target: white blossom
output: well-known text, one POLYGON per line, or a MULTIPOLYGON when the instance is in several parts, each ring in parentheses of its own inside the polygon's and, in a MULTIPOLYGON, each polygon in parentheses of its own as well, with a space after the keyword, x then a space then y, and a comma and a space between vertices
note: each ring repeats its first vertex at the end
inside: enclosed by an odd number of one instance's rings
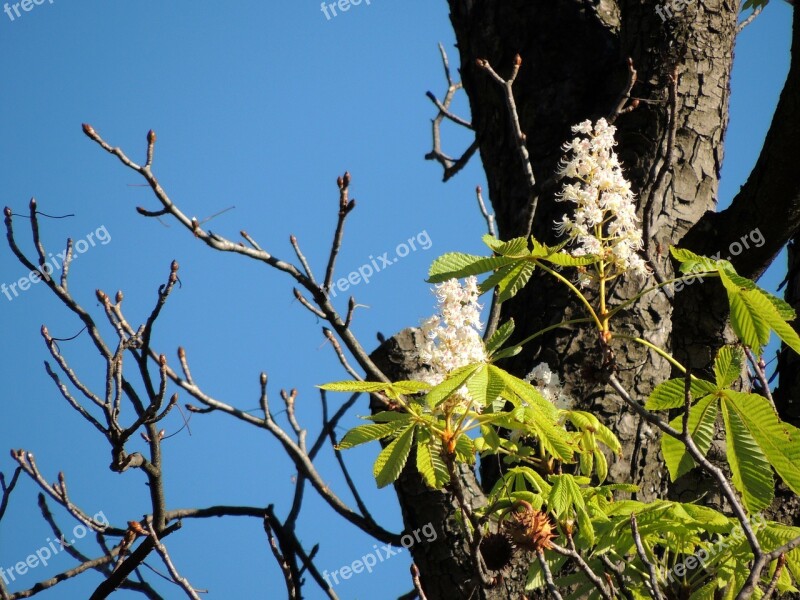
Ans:
MULTIPOLYGON (((438 313, 423 322, 421 328, 427 341, 420 351, 420 359, 431 366, 431 370, 425 381, 434 385, 442 382, 447 374, 460 367, 487 360, 487 356, 480 332, 482 325, 480 321, 481 306, 478 302, 479 291, 475 276, 466 278, 463 287, 457 279, 451 279, 436 286, 435 293, 437 300, 438 313)), ((465 405, 470 403, 466 388, 462 388, 455 394, 456 402, 465 405)), ((479 410, 483 407, 472 407, 473 410, 479 410)))
MULTIPOLYGON (((617 156, 613 149, 616 128, 601 118, 594 124, 587 120, 572 127, 572 132, 581 135, 564 144, 563 149, 567 154, 560 164, 559 174, 575 181, 566 183, 558 196, 559 201, 573 202, 576 206, 573 216, 565 216, 555 224, 556 231, 570 239, 574 256, 595 255, 603 258, 610 268, 606 276, 614 276, 628 271, 638 275, 645 275, 648 271, 645 261, 636 253, 643 248, 642 232, 638 224, 630 183, 625 179, 617 156)), ((591 277, 585 274, 579 281, 585 285, 591 281, 591 277)))
POLYGON ((544 398, 552 403, 558 408, 564 410, 571 410, 574 406, 575 402, 573 398, 564 393, 559 375, 551 370, 547 363, 543 362, 535 366, 524 379, 526 381, 534 385, 544 398))

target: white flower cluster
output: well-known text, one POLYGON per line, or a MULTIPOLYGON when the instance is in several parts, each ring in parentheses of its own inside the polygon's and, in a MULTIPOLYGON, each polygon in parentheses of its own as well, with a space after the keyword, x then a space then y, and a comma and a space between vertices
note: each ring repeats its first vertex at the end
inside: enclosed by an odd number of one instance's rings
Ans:
MULTIPOLYGON (((451 279, 436 286, 435 291, 439 313, 424 321, 421 327, 426 339, 426 344, 420 351, 420 359, 433 368, 427 379, 428 383, 435 385, 442 382, 447 374, 460 367, 478 362, 485 361, 487 357, 481 334, 480 311, 482 307, 478 303, 479 292, 476 277, 467 277, 462 287, 457 279, 451 279)), ((466 388, 458 392, 459 401, 468 402, 466 388)), ((483 407, 473 407, 473 410, 479 410, 483 407)))
MULTIPOLYGON (((573 216, 565 215, 561 222, 556 222, 556 230, 562 234, 566 234, 575 245, 573 254, 577 256, 590 254, 600 256, 613 268, 605 275, 612 276, 626 272, 631 272, 637 275, 645 275, 648 271, 646 263, 637 253, 643 246, 642 233, 638 225, 630 183, 623 176, 618 158, 613 149, 616 128, 601 118, 594 125, 588 120, 572 127, 572 132, 581 135, 564 144, 563 150, 569 154, 560 163, 559 174, 578 182, 565 184, 559 195, 559 200, 573 202, 577 205, 573 216)), ((584 277, 582 283, 588 283, 588 279, 584 277)))
POLYGON ((559 375, 551 371, 548 363, 542 362, 532 369, 524 379, 526 381, 534 385, 544 398, 552 403, 558 408, 564 410, 571 410, 575 404, 574 399, 563 392, 562 386, 559 375))

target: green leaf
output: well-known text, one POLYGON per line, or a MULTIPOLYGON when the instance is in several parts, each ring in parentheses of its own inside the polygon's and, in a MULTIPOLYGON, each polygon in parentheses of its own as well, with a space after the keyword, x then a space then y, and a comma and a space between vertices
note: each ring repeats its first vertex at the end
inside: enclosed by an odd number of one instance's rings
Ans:
POLYGON ((743 363, 743 353, 740 347, 729 346, 724 346, 719 351, 715 360, 714 368, 716 384, 719 388, 724 388, 730 385, 740 377, 743 363))
POLYGON ((483 242, 494 252, 505 257, 521 258, 530 255, 530 252, 527 238, 523 237, 515 238, 508 241, 502 241, 486 233, 482 238, 483 242))
POLYGON ((800 430, 787 423, 781 421, 767 400, 760 395, 726 390, 725 401, 738 416, 765 456, 768 461, 790 489, 800 495, 800 430))
MULTIPOLYGON (((688 423, 688 429, 690 434, 701 453, 705 455, 710 448, 714 433, 714 425, 717 417, 718 405, 717 398, 712 395, 707 395, 690 408, 688 423)), ((675 481, 679 477, 691 470, 695 466, 695 462, 687 451, 683 443, 670 436, 664 435, 661 441, 663 455, 670 474, 671 481, 675 481)), ((671 426, 679 431, 682 431, 682 414, 670 422, 671 426)))
POLYGON ((494 364, 489 366, 490 371, 498 376, 505 383, 506 391, 516 396, 514 404, 518 405, 521 401, 536 408, 554 422, 558 416, 558 411, 552 403, 545 399, 537 389, 529 383, 512 375, 494 364))
POLYGON ((404 467, 410 453, 414 434, 414 426, 410 425, 394 440, 381 451, 374 465, 373 472, 378 487, 382 488, 392 483, 398 478, 404 467))
POLYGON ((607 461, 603 452, 598 449, 594 450, 593 454, 595 461, 596 472, 598 477, 599 482, 602 483, 607 479, 608 473, 608 465, 607 461))
POLYGON ((507 321, 498 328, 485 344, 487 354, 491 355, 502 347, 509 338, 514 333, 515 324, 513 318, 507 321))
POLYGON ((497 361, 501 359, 510 357, 518 355, 523 349, 523 347, 519 345, 506 348, 498 352, 491 356, 492 362, 497 361))
POLYGON ((513 264, 500 269, 486 280, 480 284, 480 290, 483 293, 496 286, 498 287, 498 301, 504 302, 510 299, 523 288, 530 278, 535 269, 535 264, 529 260, 522 259, 513 264))
POLYGON ((762 316, 756 303, 758 299, 746 296, 747 291, 738 290, 733 292, 729 291, 728 295, 731 312, 731 324, 736 334, 743 343, 751 348, 758 356, 761 352, 761 347, 769 341, 770 331, 768 324, 762 316))
POLYGON ((690 273, 713 272, 718 270, 719 266, 719 262, 710 258, 696 254, 688 250, 670 246, 670 252, 674 259, 680 263, 680 273, 690 273))
POLYGON ((430 408, 434 408, 443 402, 448 398, 468 380, 477 369, 484 367, 483 363, 465 365, 457 369, 448 374, 447 378, 429 391, 425 400, 427 404, 430 408))
POLYGON ((429 487, 433 489, 441 489, 450 479, 449 473, 441 455, 442 448, 438 438, 434 438, 428 443, 420 443, 417 445, 416 456, 417 469, 429 487))
POLYGON ((392 387, 398 394, 414 394, 428 391, 433 386, 429 383, 420 381, 400 381, 392 383, 392 387))
POLYGON ((368 393, 381 392, 387 389, 392 384, 379 382, 353 381, 339 381, 317 386, 318 388, 330 391, 357 392, 364 392, 368 393))
POLYGON ((741 494, 746 509, 751 513, 756 513, 770 504, 774 494, 774 483, 770 464, 743 420, 735 410, 731 410, 731 406, 728 401, 723 400, 722 411, 726 429, 727 455, 728 463, 731 468, 733 485, 741 494))
MULTIPOLYGON (((546 584, 544 572, 538 559, 533 559, 530 563, 527 575, 525 587, 525 591, 532 591, 543 588, 546 584)), ((560 571, 567 559, 567 558, 550 551, 545 551, 545 560, 551 573, 555 575, 560 571)))
POLYGON ((541 257, 541 260, 543 260, 557 266, 568 267, 587 266, 596 263, 598 259, 595 255, 590 255, 574 256, 565 252, 557 252, 541 257))
POLYGON ((502 380, 496 373, 492 372, 488 365, 481 365, 467 381, 467 386, 470 396, 476 405, 482 408, 487 406, 496 400, 504 390, 505 385, 502 380))
POLYGON ((579 526, 579 536, 585 540, 589 545, 593 545, 595 538, 594 529, 590 518, 588 514, 581 490, 573 476, 568 474, 551 476, 550 480, 554 483, 548 498, 548 507, 556 516, 559 520, 570 519, 573 515, 573 510, 579 526))
POLYGON ((387 437, 409 424, 409 418, 388 423, 381 423, 364 425, 358 426, 348 431, 336 447, 340 450, 348 449, 359 445, 387 437))
MULTIPOLYGON (((676 378, 667 381, 660 384, 653 390, 645 404, 645 408, 652 411, 665 410, 683 407, 685 404, 685 380, 676 378)), ((716 387, 709 382, 698 379, 692 379, 690 386, 690 393, 693 399, 699 398, 715 391, 716 387)))
POLYGON ((509 264, 516 262, 514 258, 498 257, 487 257, 471 255, 460 253, 446 253, 435 260, 430 267, 428 283, 438 283, 454 278, 460 278, 492 271, 509 264))

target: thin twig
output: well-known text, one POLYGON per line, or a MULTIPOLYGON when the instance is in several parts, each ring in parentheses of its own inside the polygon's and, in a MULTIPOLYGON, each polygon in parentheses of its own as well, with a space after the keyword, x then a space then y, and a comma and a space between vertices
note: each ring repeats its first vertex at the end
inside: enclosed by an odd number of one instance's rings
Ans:
POLYGON ((160 540, 153 525, 152 518, 148 518, 147 523, 147 529, 151 539, 153 540, 154 548, 161 558, 164 564, 167 568, 174 582, 178 584, 185 592, 187 596, 193 600, 201 600, 190 583, 185 577, 181 576, 171 559, 164 544, 160 540))
POLYGON ((549 591, 554 600, 564 600, 554 582, 552 573, 546 560, 543 550, 539 549, 536 554, 544 575, 545 581, 549 591))
POLYGON ((462 169, 469 161, 478 148, 477 140, 474 140, 460 158, 454 159, 443 152, 441 146, 441 123, 445 117, 457 125, 473 130, 472 124, 464 119, 452 113, 450 107, 457 92, 464 86, 459 82, 454 82, 452 78, 447 55, 441 42, 439 46, 448 87, 443 101, 441 101, 430 91, 426 92, 426 96, 432 101, 438 110, 436 117, 432 121, 432 150, 425 155, 425 160, 434 160, 440 163, 444 170, 443 181, 447 181, 462 169))
POLYGON ((742 30, 756 19, 760 15, 763 10, 765 5, 762 5, 757 8, 753 10, 753 12, 738 25, 736 31, 737 35, 742 32, 742 30))
POLYGON ((513 85, 519 72, 522 61, 521 57, 518 53, 514 59, 511 75, 506 80, 497 74, 488 61, 484 59, 477 59, 477 66, 486 71, 496 83, 502 87, 506 104, 510 119, 515 146, 520 157, 526 177, 529 193, 529 210, 526 237, 530 236, 537 206, 538 198, 535 192, 535 179, 529 153, 527 147, 527 141, 526 134, 522 131, 513 91, 513 85))
POLYGON ((770 390, 769 383, 765 371, 766 366, 762 359, 757 359, 749 347, 745 346, 744 351, 748 359, 752 366, 760 384, 762 393, 769 402, 776 413, 778 412, 777 408, 770 390))
POLYGON ((650 590, 653 597, 657 600, 664 600, 664 596, 661 592, 658 580, 658 577, 655 565, 650 561, 645 550, 644 545, 639 532, 638 525, 635 513, 631 513, 630 521, 633 538, 636 547, 637 553, 648 571, 649 577, 650 590))

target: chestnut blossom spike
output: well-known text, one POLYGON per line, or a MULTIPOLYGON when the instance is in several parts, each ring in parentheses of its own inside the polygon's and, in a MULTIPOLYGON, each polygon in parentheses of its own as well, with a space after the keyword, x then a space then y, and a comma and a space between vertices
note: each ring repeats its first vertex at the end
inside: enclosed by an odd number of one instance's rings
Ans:
MULTIPOLYGON (((614 150, 616 128, 601 118, 595 124, 587 120, 572 127, 573 133, 580 134, 562 146, 567 155, 560 161, 559 174, 573 181, 564 185, 557 199, 576 204, 574 214, 565 216, 555 224, 556 231, 568 238, 575 256, 596 255, 606 262, 608 269, 604 275, 609 278, 629 272, 641 277, 649 273, 645 261, 636 253, 643 248, 642 232, 638 222, 631 185, 624 177, 619 160, 614 150)), ((594 277, 590 269, 581 274, 580 283, 586 286, 594 277)))
POLYGON ((564 393, 559 375, 551 370, 547 363, 543 362, 535 366, 524 379, 527 382, 531 383, 541 394, 544 398, 552 403, 558 408, 562 410, 571 410, 574 406, 576 400, 564 393))
MULTIPOLYGON (((487 356, 480 332, 482 325, 480 321, 481 306, 478 302, 479 293, 477 279, 473 276, 465 279, 463 286, 457 279, 451 279, 436 286, 435 291, 439 313, 422 322, 421 328, 426 340, 425 344, 420 350, 420 359, 433 368, 425 380, 434 385, 443 381, 446 375, 456 369, 466 365, 485 361, 487 356)), ((469 404, 469 396, 464 388, 455 394, 456 401, 464 408, 469 404)), ((480 411, 482 407, 472 406, 473 410, 480 411)))

